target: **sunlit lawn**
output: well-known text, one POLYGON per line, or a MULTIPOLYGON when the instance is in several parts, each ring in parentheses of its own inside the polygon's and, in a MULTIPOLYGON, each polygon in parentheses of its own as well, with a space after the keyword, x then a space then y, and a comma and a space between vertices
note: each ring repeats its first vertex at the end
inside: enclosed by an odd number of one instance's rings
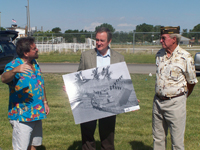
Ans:
MULTIPOLYGON (((50 63, 79 63, 81 54, 80 52, 76 53, 58 53, 54 52, 56 53, 50 53, 40 54, 38 60, 39 63, 49 62, 50 63)), ((122 53, 122 55, 124 55, 126 63, 142 63, 146 64, 155 63, 155 55, 143 53, 131 54, 133 53, 122 53)))
MULTIPOLYGON (((57 52, 49 53, 45 53, 39 54, 39 57, 38 62, 41 63, 47 62, 52 63, 79 63, 81 54, 81 51, 76 52, 78 53, 68 52, 63 52, 59 53, 57 52)), ((124 56, 126 63, 137 64, 141 64, 139 63, 146 64, 155 64, 155 53, 149 53, 148 51, 144 51, 142 52, 133 53, 119 52, 124 56)), ((193 57, 197 51, 189 51, 192 55, 193 57)))
MULTIPOLYGON (((62 91, 63 82, 62 78, 62 74, 50 74, 44 73, 45 81, 45 86, 47 94, 47 98, 49 102, 50 109, 50 113, 47 119, 43 120, 43 146, 37 149, 46 150, 67 150, 79 150, 81 147, 80 125, 75 125, 71 109, 68 100, 66 93, 62 91)), ((151 76, 135 74, 131 75, 134 86, 137 96, 140 101, 140 110, 123 114, 118 115, 116 125, 115 144, 116 150, 152 150, 153 143, 152 136, 151 126, 152 120, 152 106, 154 91, 155 75, 151 76)), ((187 121, 185 139, 185 150, 198 150, 200 146, 200 122, 199 95, 200 85, 197 84, 192 94, 188 99, 187 104, 187 121)), ((0 115, 1 119, 0 124, 0 147, 4 150, 12 150, 11 142, 12 130, 7 118, 8 94, 8 89, 7 85, 0 83, 1 98, 0 103, 0 115)), ((98 130, 96 130, 95 137, 98 148, 100 144, 99 141, 98 130)), ((170 136, 168 136, 168 146, 167 150, 171 150, 170 143, 170 136)), ((197 80, 200 80, 199 76, 197 80)))

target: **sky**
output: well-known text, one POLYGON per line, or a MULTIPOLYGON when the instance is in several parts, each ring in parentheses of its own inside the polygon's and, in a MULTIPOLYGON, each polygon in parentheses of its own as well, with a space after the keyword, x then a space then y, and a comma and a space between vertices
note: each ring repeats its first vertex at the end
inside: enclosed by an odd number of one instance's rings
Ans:
MULTIPOLYGON (((43 27, 43 31, 51 30, 56 27, 59 27, 63 33, 68 29, 75 30, 81 30, 94 31, 96 26, 106 23, 110 24, 114 27, 116 31, 122 31, 127 32, 135 30, 136 26, 144 23, 152 25, 173 26, 180 26, 181 30, 185 29, 189 30, 200 23, 200 0, 166 0, 164 1, 158 0, 94 0, 29 0, 30 20, 30 27, 37 27, 37 30, 41 30, 43 27)), ((20 27, 25 27, 27 22, 26 11, 26 7, 28 4, 28 0, 0 0, 0 26, 5 28, 9 27, 13 24, 12 19, 16 20, 16 24, 20 27)))

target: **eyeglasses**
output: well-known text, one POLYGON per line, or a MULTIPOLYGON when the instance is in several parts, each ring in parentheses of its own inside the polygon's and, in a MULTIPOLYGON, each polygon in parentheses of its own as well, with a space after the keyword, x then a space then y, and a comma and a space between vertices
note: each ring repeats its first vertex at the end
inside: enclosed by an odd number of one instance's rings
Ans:
POLYGON ((33 48, 29 50, 37 51, 36 50, 38 49, 35 47, 33 48))
POLYGON ((169 37, 162 36, 160 39, 161 40, 166 40, 167 38, 171 38, 169 37))

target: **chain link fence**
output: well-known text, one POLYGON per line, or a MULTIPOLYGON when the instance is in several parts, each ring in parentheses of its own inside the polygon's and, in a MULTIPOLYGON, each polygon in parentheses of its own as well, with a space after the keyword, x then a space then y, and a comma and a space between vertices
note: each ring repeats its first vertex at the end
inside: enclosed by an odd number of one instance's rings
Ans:
MULTIPOLYGON (((33 34, 33 36, 35 39, 36 44, 40 52, 40 53, 59 52, 72 52, 83 51, 95 48, 96 44, 95 37, 95 33, 93 32, 86 33, 82 32, 84 33, 52 33, 54 34, 46 33, 41 34, 37 33, 33 34)), ((154 53, 158 51, 161 47, 160 40, 160 32, 114 32, 113 34, 112 41, 110 47, 115 50, 121 52, 132 53, 139 52, 154 53)), ((199 51, 200 49, 200 32, 189 32, 185 33, 181 33, 182 37, 180 43, 181 46, 187 50, 192 50, 199 51)))

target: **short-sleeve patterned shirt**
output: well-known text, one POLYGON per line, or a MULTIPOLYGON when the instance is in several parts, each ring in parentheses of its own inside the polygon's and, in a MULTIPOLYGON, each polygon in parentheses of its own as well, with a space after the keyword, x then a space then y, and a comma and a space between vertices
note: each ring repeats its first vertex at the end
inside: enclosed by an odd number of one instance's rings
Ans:
MULTIPOLYGON (((43 101, 44 99, 44 81, 41 72, 40 68, 36 60, 33 60, 32 62, 35 71, 31 70, 28 74, 22 73, 17 73, 12 81, 8 83, 10 95, 9 97, 8 118, 12 120, 18 120, 24 122, 29 122, 39 120, 46 118, 46 115, 43 101)), ((24 60, 20 58, 16 58, 16 59, 7 64, 4 70, 4 72, 5 72, 9 71, 18 66, 24 63, 24 60)))
POLYGON ((166 53, 165 49, 162 49, 157 52, 156 57, 156 77, 155 92, 160 96, 172 97, 177 95, 183 92, 187 92, 187 83, 191 84, 195 84, 198 82, 196 76, 195 70, 194 61, 190 53, 183 49, 178 45, 170 57, 167 57, 167 53, 166 53))

